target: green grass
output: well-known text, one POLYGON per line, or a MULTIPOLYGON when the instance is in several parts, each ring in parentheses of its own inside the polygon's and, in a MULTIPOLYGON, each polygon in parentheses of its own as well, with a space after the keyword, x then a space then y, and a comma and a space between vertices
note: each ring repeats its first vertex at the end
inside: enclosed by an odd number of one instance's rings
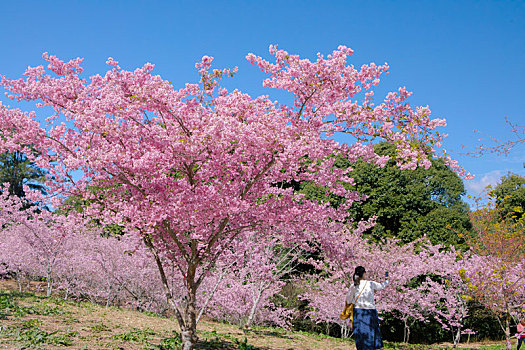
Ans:
MULTIPOLYGON (((411 344, 388 342, 384 342, 383 349, 390 350, 437 350, 454 349, 451 347, 446 348, 441 346, 436 345, 416 344, 411 344)), ((483 350, 505 350, 505 345, 482 345, 476 349, 483 350)), ((461 343, 459 349, 466 345, 461 343)))
POLYGON ((112 338, 116 340, 120 340, 128 342, 143 343, 149 343, 147 342, 153 338, 151 337, 157 333, 148 328, 142 329, 135 328, 130 331, 113 335, 112 338))
POLYGON ((7 319, 8 316, 23 317, 27 315, 39 315, 43 316, 56 315, 64 315, 68 313, 64 311, 58 306, 50 306, 47 301, 42 301, 41 298, 29 293, 25 293, 11 292, 11 293, 0 291, 0 319, 7 319), (27 299, 30 301, 38 303, 42 302, 42 305, 25 307, 18 304, 17 299, 27 299))
POLYGON ((108 332, 112 331, 112 329, 103 323, 102 322, 98 322, 93 325, 89 326, 89 328, 93 333, 108 332))
POLYGON ((33 348, 41 346, 39 345, 50 344, 68 346, 73 345, 73 340, 70 338, 77 336, 77 332, 68 331, 64 332, 57 331, 49 332, 42 330, 38 327, 36 322, 28 322, 26 321, 22 323, 20 328, 15 328, 5 327, 0 331, 0 335, 12 338, 17 342, 21 344, 23 348, 33 348))
POLYGON ((173 337, 171 338, 164 338, 159 345, 157 345, 155 349, 162 350, 176 350, 180 349, 182 344, 180 338, 178 337, 173 337))

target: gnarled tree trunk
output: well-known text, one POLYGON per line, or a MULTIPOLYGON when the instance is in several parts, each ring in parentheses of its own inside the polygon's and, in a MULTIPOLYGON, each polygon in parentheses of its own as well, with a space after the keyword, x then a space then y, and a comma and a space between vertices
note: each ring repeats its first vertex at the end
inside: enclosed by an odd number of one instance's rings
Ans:
POLYGON ((192 350, 197 343, 198 339, 196 332, 197 319, 196 304, 196 285, 197 284, 193 283, 187 286, 187 297, 186 301, 183 306, 184 313, 176 318, 180 319, 179 320, 179 324, 181 328, 182 346, 182 350, 192 350))
POLYGON ((197 322, 196 301, 196 294, 199 283, 196 280, 197 263, 190 260, 188 263, 185 279, 186 289, 186 295, 181 303, 177 304, 174 298, 167 279, 162 261, 156 250, 150 241, 144 241, 153 254, 158 268, 165 294, 169 305, 175 313, 181 332, 182 346, 182 350, 193 350, 198 341, 196 329, 197 322))

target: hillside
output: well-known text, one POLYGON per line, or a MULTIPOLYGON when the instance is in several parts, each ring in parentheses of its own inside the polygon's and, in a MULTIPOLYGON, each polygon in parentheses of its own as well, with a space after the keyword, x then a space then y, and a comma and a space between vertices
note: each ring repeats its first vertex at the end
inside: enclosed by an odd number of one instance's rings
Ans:
MULTIPOLYGON (((0 281, 0 349, 118 349, 133 350, 137 349, 158 350, 179 349, 177 334, 178 327, 174 320, 145 313, 112 307, 106 307, 84 302, 76 302, 44 297, 34 293, 17 293, 15 284, 11 281, 0 281)), ((356 349, 351 339, 344 340, 325 336, 298 332, 287 332, 279 329, 258 327, 252 330, 245 332, 234 326, 205 320, 198 325, 201 349, 278 349, 287 350, 328 349, 337 350, 356 349)), ((433 346, 394 344, 385 344, 387 349, 430 349, 447 348, 446 344, 439 346, 433 346)), ((470 344, 467 348, 492 349, 503 349, 500 345, 478 344, 470 344)))

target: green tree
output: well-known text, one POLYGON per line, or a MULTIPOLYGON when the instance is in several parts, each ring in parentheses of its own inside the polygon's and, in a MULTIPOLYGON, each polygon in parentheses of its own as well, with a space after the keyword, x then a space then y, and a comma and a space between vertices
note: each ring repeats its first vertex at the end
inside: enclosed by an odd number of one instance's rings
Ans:
MULTIPOLYGON (((353 165, 338 158, 335 165, 342 168, 350 166, 354 168, 352 175, 355 181, 354 189, 362 195, 369 196, 365 202, 356 202, 350 210, 355 220, 366 220, 376 216, 376 225, 368 233, 369 237, 379 240, 388 237, 397 237, 406 243, 426 235, 434 245, 439 243, 461 247, 465 244, 464 238, 459 236, 456 232, 471 232, 472 226, 469 219, 469 207, 460 197, 465 194, 464 185, 460 177, 446 166, 441 159, 431 159, 432 165, 429 169, 419 168, 412 170, 403 170, 396 166, 394 160, 390 160, 384 168, 379 168, 371 164, 359 161, 353 165)), ((322 198, 325 191, 321 188, 316 188, 309 184, 301 184, 301 191, 310 197, 322 198)), ((395 149, 391 144, 381 143, 374 147, 377 154, 394 156, 395 149)), ((340 199, 334 197, 324 198, 337 207, 340 199)))
POLYGON ((496 186, 492 194, 495 198, 496 208, 500 214, 500 218, 511 218, 518 219, 522 218, 525 207, 525 177, 515 174, 510 173, 501 178, 501 183, 496 186))
POLYGON ((45 193, 45 188, 42 183, 42 181, 45 175, 45 171, 30 161, 24 153, 17 151, 9 153, 4 153, 0 154, 0 184, 9 183, 9 193, 21 198, 26 196, 23 187, 25 185, 32 189, 38 190, 45 193))

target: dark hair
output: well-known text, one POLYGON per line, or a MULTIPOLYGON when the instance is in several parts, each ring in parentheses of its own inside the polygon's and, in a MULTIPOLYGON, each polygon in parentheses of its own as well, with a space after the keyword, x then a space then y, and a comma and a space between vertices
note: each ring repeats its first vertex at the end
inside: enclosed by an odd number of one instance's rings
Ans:
POLYGON ((353 275, 353 279, 355 287, 356 286, 358 286, 363 275, 366 271, 364 267, 360 266, 357 266, 353 275))

